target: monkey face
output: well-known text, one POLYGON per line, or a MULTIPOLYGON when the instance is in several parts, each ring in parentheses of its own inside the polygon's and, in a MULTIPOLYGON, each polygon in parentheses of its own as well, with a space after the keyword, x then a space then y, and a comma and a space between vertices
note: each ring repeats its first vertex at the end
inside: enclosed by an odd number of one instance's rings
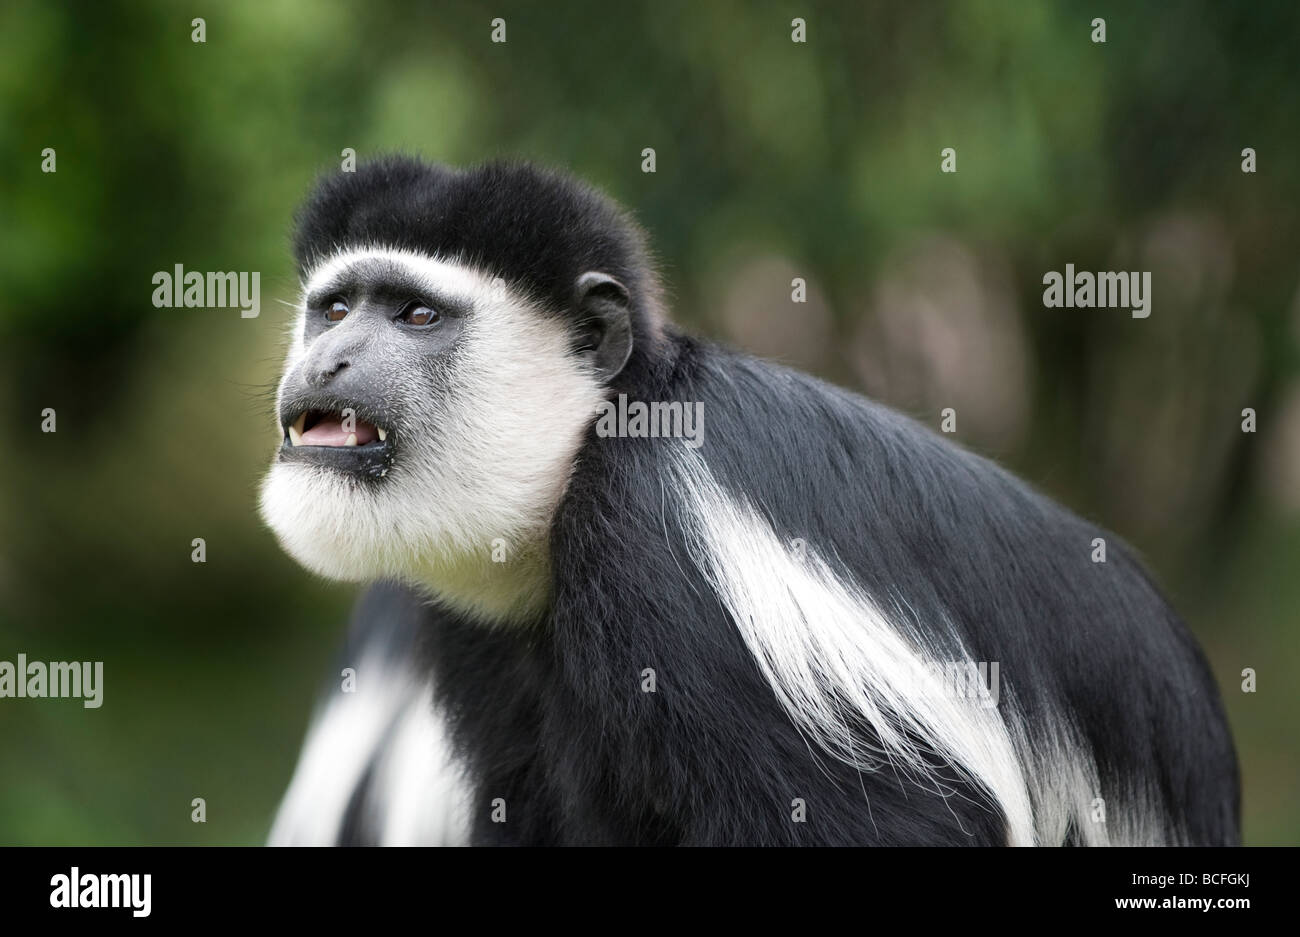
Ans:
POLYGON ((358 248, 337 253, 306 275, 301 306, 279 391, 277 410, 282 441, 262 491, 261 514, 291 555, 314 572, 347 582, 391 578, 417 584, 452 602, 499 618, 535 605, 545 568, 543 542, 578 449, 604 395, 601 377, 576 346, 565 317, 470 266, 405 250, 358 248), (518 582, 492 563, 493 551, 517 558, 518 582))
POLYGON ((469 316, 486 305, 478 280, 468 271, 455 267, 456 278, 442 271, 437 284, 426 281, 413 260, 373 253, 339 257, 312 273, 304 290, 299 338, 281 384, 278 407, 283 436, 279 461, 330 468, 358 479, 383 479, 393 467, 400 440, 397 427, 411 432, 424 404, 444 405, 450 393, 449 374, 469 316))

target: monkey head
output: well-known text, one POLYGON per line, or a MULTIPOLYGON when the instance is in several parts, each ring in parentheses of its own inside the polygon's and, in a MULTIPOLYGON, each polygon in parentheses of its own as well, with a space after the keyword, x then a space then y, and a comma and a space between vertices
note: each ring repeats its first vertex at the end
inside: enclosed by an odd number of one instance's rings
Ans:
POLYGON ((387 159, 323 179, 299 213, 294 251, 303 288, 276 401, 282 442, 261 491, 261 513, 288 553, 318 575, 354 582, 391 578, 419 586, 463 611, 494 621, 528 618, 544 606, 547 594, 546 542, 549 523, 598 406, 630 368, 639 367, 659 338, 658 293, 639 231, 611 201, 573 178, 521 164, 493 164, 466 170, 437 167, 408 159, 387 159))

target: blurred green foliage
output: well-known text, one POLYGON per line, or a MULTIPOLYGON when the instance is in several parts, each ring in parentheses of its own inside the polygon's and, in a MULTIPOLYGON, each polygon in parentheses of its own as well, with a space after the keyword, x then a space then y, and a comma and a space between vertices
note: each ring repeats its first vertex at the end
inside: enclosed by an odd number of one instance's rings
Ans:
POLYGON ((458 164, 512 154, 570 168, 628 204, 651 234, 680 321, 875 394, 935 425, 940 404, 982 415, 960 436, 1141 548, 1208 650, 1222 685, 1242 757, 1248 842, 1300 842, 1296 684, 1300 676, 1300 370, 1297 286, 1299 5, 1200 2, 686 3, 352 3, 264 0, 67 3, 9 0, 0 11, 0 479, 0 656, 105 661, 105 706, 85 711, 74 701, 0 700, 0 843, 258 843, 288 778, 318 682, 341 635, 351 590, 312 579, 283 556, 255 516, 255 488, 276 442, 270 398, 295 285, 286 242, 293 208, 316 173, 336 167, 346 146, 362 157, 396 149, 458 164), (1069 263, 1081 269, 1155 270, 1153 316, 1041 307, 1041 275, 1069 263), (151 275, 179 263, 192 270, 261 270, 262 316, 243 320, 236 310, 153 309, 151 275), (790 306, 789 272, 809 279, 817 301, 790 306), (743 284, 755 270, 773 286, 757 299, 743 284), (1240 693, 1242 668, 1258 669, 1259 693, 1240 693), (1260 432, 1240 432, 1240 410, 1257 409, 1260 432), (938 172, 945 146, 958 150, 958 173, 938 172), (191 798, 207 799, 208 823, 190 822, 191 798), (507 43, 489 42, 491 18, 507 20, 507 43), (793 17, 807 19, 808 43, 790 42, 793 17), (190 562, 192 538, 207 539, 207 564, 190 562), (206 18, 207 43, 191 42, 191 17, 206 18), (1258 173, 1239 171, 1245 146, 1258 151, 1258 173), (56 409, 58 433, 40 433, 40 412, 56 409), (1107 43, 1088 39, 1096 16, 1107 18, 1107 43), (57 173, 39 171, 44 147, 57 150, 57 173), (657 149, 657 173, 640 171, 645 146, 657 149))

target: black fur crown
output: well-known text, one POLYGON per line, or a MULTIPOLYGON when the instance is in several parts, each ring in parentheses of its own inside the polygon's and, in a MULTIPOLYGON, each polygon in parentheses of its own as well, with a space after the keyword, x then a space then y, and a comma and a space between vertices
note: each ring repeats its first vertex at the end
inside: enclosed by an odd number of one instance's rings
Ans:
POLYGON ((634 314, 650 315, 656 289, 642 232, 618 205, 597 190, 570 175, 521 162, 493 162, 465 169, 429 164, 414 158, 389 156, 359 166, 355 172, 337 172, 321 178, 298 213, 294 250, 300 276, 339 248, 374 245, 409 249, 471 265, 561 310, 570 307, 575 282, 583 272, 597 270, 618 278, 631 294, 634 314))

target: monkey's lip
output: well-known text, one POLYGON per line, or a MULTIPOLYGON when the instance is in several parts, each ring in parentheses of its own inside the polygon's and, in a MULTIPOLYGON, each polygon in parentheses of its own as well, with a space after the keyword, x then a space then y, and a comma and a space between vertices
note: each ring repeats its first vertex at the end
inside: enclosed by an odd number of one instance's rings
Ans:
POLYGON ((342 410, 311 408, 301 410, 293 420, 285 425, 279 459, 283 462, 302 462, 328 466, 342 471, 380 477, 386 474, 392 463, 394 443, 391 433, 385 428, 362 418, 353 410, 346 414, 342 410))

